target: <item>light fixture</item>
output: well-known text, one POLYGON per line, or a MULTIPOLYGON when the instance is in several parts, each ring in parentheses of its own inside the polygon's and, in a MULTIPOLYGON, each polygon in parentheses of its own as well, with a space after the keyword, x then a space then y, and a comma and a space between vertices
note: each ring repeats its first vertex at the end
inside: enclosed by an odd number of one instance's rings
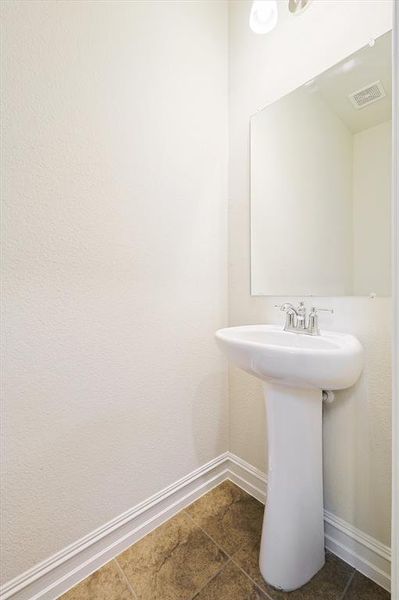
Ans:
POLYGON ((289 0, 288 5, 289 10, 291 14, 295 15, 299 15, 300 14, 307 8, 308 8, 312 0, 289 0))
POLYGON ((252 4, 249 22, 250 27, 253 32, 259 34, 264 34, 270 32, 276 26, 278 19, 278 15, 277 0, 255 0, 252 4))
POLYGON ((348 72, 350 72, 357 64, 357 60, 353 58, 342 63, 340 70, 345 73, 348 72))

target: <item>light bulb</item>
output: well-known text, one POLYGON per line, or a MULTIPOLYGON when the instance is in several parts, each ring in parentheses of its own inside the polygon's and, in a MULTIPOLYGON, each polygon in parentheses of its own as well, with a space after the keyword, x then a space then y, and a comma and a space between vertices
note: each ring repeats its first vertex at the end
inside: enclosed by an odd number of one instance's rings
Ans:
POLYGON ((252 31, 258 34, 264 34, 270 32, 276 26, 278 19, 278 15, 277 0, 255 0, 252 5, 250 15, 249 24, 252 31))

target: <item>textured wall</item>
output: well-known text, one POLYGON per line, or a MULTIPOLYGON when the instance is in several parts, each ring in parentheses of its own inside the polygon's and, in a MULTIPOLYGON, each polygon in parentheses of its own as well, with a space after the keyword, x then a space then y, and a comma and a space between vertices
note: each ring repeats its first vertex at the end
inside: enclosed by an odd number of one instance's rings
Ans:
MULTIPOLYGON (((3 504, 9 526, 3 542, 8 549, 3 577, 10 579, 228 448, 226 380, 225 364, 213 341, 213 331, 226 323, 226 42, 226 8, 222 2, 3 2, 3 157, 4 243, 8 357, 5 366, 7 466, 3 504)), ((248 122, 255 110, 301 84, 390 27, 391 2, 315 1, 303 16, 295 20, 282 12, 278 28, 268 36, 254 36, 247 28, 249 2, 231 2, 230 145, 230 298, 232 323, 282 321, 273 308, 274 300, 249 296, 248 122)), ((335 306, 336 316, 323 318, 323 326, 356 333, 365 345, 368 361, 361 382, 328 408, 325 421, 326 507, 387 543, 389 528, 390 474, 390 303, 389 299, 323 299, 324 306, 335 306)), ((231 373, 231 450, 261 468, 265 467, 264 411, 258 381, 233 369, 231 373)))
POLYGON ((7 522, 3 576, 8 580, 228 449, 227 378, 225 363, 213 340, 214 330, 226 324, 227 310, 227 14, 224 2, 34 2, 2 2, 3 42, 2 60, 3 116, 4 283, 7 289, 7 359, 5 365, 5 419, 7 467, 2 504, 7 522))
POLYGON ((387 295, 391 294, 391 225, 392 213, 391 209, 392 149, 392 121, 387 121, 362 131, 354 135, 353 179, 354 241, 354 268, 356 293, 368 294, 372 291, 376 290, 387 295))
MULTIPOLYGON (((286 2, 279 2, 280 16, 278 27, 266 36, 256 36, 247 27, 250 2, 238 0, 231 3, 230 20, 230 213, 229 229, 230 249, 230 320, 232 324, 264 322, 282 322, 282 316, 273 308, 276 298, 250 297, 249 213, 249 118, 256 110, 294 89, 364 45, 372 37, 386 32, 391 26, 392 5, 390 1, 378 0, 365 2, 316 0, 302 16, 293 18, 288 14, 286 2)), ((389 543, 390 517, 390 392, 390 351, 391 305, 389 299, 345 298, 324 298, 317 301, 319 305, 335 308, 335 316, 321 316, 322 327, 354 333, 359 337, 366 350, 366 364, 363 376, 355 388, 338 394, 337 402, 325 408, 324 434, 325 482, 325 507, 385 543, 389 543)), ((259 382, 233 368, 230 381, 231 450, 259 468, 265 469, 264 407, 259 382)))

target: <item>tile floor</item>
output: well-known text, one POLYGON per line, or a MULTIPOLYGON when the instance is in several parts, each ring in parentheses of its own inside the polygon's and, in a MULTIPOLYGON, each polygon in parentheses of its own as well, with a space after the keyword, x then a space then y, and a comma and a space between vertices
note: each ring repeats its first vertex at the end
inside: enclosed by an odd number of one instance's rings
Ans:
POLYGON ((225 481, 131 547, 61 597, 65 600, 289 600, 389 600, 391 595, 332 554, 327 554, 325 566, 308 584, 299 590, 289 593, 278 591, 272 588, 263 580, 258 567, 258 555, 263 513, 263 505, 231 482, 225 481))

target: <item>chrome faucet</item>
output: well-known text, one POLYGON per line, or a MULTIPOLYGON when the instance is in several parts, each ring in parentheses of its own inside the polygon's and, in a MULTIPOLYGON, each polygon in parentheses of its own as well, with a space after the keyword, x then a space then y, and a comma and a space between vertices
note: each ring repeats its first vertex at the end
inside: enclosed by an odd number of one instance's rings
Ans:
POLYGON ((299 333, 299 334, 316 335, 320 335, 318 320, 318 311, 324 311, 334 313, 333 309, 329 309, 312 307, 307 319, 306 309, 304 302, 300 302, 296 309, 291 303, 288 302, 281 305, 275 305, 275 307, 280 308, 280 310, 286 313, 286 319, 284 327, 284 331, 299 333))

